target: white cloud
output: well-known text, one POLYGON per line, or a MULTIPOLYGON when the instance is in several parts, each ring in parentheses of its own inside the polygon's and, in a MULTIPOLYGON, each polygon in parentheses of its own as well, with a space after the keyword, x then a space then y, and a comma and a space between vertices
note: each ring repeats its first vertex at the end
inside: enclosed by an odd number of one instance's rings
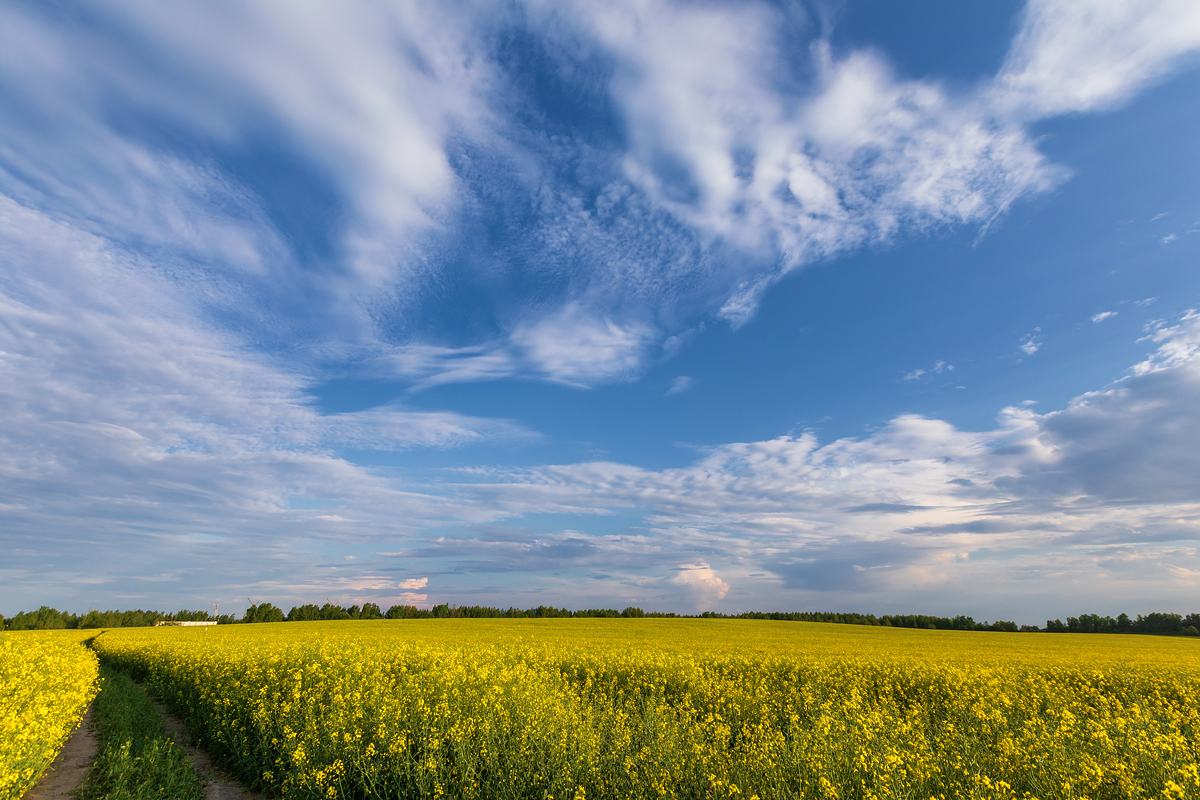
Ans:
POLYGON ((489 15, 484 9, 430 12, 413 5, 376 3, 340 10, 269 2, 252 7, 223 3, 167 11, 148 2, 104 9, 98 26, 62 25, 36 8, 7 7, 0 30, 0 81, 22 113, 6 113, 0 127, 6 146, 0 165, 0 187, 10 195, 96 233, 172 258, 175 270, 245 312, 267 334, 296 296, 321 296, 306 323, 324 333, 369 335, 377 305, 417 281, 413 244, 443 223, 457 203, 457 182, 445 152, 450 136, 481 137, 492 123, 484 97, 495 89, 493 63, 476 49, 487 45, 473 32, 489 15), (296 270, 297 248, 276 230, 263 199, 205 154, 208 147, 258 158, 267 141, 273 158, 292 159, 286 170, 319 184, 300 190, 326 194, 327 215, 346 222, 328 225, 333 253, 322 270, 296 270), (114 117, 147 121, 189 140, 178 155, 153 137, 138 139, 138 125, 115 125, 114 117))
POLYGON ((536 434, 510 421, 467 417, 451 412, 416 412, 396 406, 386 406, 363 411, 324 415, 311 421, 320 434, 313 441, 331 448, 347 448, 367 450, 398 450, 416 447, 445 447, 488 440, 516 440, 537 438, 536 434))
POLYGON ((790 592, 840 592, 886 599, 944 590, 1025 591, 1048 575, 1121 575, 1123 597, 1161 586, 1164 563, 1194 571, 1200 516, 1191 477, 1200 472, 1200 428, 1193 411, 1200 399, 1200 314, 1151 329, 1155 352, 1115 385, 1082 396, 1057 413, 1007 408, 994 431, 968 432, 938 420, 902 415, 868 438, 820 443, 813 434, 715 447, 693 466, 655 471, 610 462, 468 472, 469 481, 412 491, 398 477, 356 467, 334 455, 335 446, 438 446, 519 434, 496 421, 391 409, 325 417, 311 410, 300 378, 244 353, 233 339, 207 328, 171 299, 168 283, 153 278, 99 239, 7 201, 0 208, 6 271, 0 282, 0 387, 0 511, 11 558, 0 570, 5 585, 25 598, 69 584, 86 591, 89 567, 118 546, 129 556, 100 582, 133 586, 152 578, 171 586, 254 587, 255 594, 298 597, 324 591, 402 592, 404 602, 423 603, 427 578, 389 578, 373 573, 372 563, 331 558, 345 574, 321 573, 307 554, 325 542, 396 542, 406 557, 474 558, 472 569, 534 571, 570 564, 635 576, 672 575, 644 590, 706 606, 734 592, 724 575, 764 569, 790 592), (618 510, 646 516, 643 527, 602 537, 576 532, 480 536, 457 547, 432 542, 426 530, 548 512, 609 515, 618 510), (294 497, 327 497, 339 510, 287 507, 294 497), (228 559, 231 539, 238 540, 237 559, 228 559))
POLYGON ((646 351, 655 334, 649 326, 635 322, 620 323, 612 319, 591 317, 585 309, 574 303, 569 303, 554 314, 521 326, 510 337, 513 345, 535 371, 556 382, 578 385, 631 379, 636 376, 646 351))
POLYGON ((1158 350, 1149 358, 1133 367, 1134 375, 1140 375, 1183 366, 1193 362, 1200 353, 1200 316, 1195 309, 1189 309, 1181 319, 1180 324, 1172 327, 1160 322, 1155 325, 1148 338, 1159 343, 1158 350))
POLYGON ((1178 236, 1173 233, 1161 238, 1160 241, 1163 244, 1168 244, 1178 239, 1178 236))
MULTIPOLYGON (((1091 582, 1112 588, 1120 575, 1120 597, 1187 597, 1185 581, 1161 585, 1166 564, 1199 569, 1200 509, 1193 478, 1200 470, 1200 422, 1193 411, 1200 401, 1200 314, 1189 312, 1178 323, 1155 332, 1156 351, 1110 387, 1078 397, 1062 410, 1039 414, 1026 407, 1004 409, 995 430, 968 433, 939 420, 904 414, 866 439, 843 439, 823 445, 812 434, 716 447, 693 466, 655 471, 605 461, 490 474, 492 481, 461 487, 486 504, 513 516, 531 512, 598 513, 627 508, 645 513, 648 530, 637 542, 626 542, 646 565, 699 553, 774 573, 796 591, 847 593, 892 603, 898 596, 929 596, 929 592, 994 592, 1034 592, 1059 604, 1068 596, 1103 597, 1082 588, 1091 582), (1052 574, 1058 588, 1046 588, 1052 574)), ((691 565, 672 581, 704 586, 707 565, 691 565)))
POLYGON ((518 372, 518 365, 514 357, 503 345, 493 343, 485 345, 457 348, 422 345, 407 345, 395 348, 381 359, 385 371, 418 379, 415 387, 420 388, 439 384, 491 380, 513 376, 518 372))
POLYGON ((1020 341, 1019 348, 1020 352, 1027 356, 1035 354, 1041 347, 1043 343, 1039 335, 1041 328, 1037 327, 1033 332, 1022 337, 1020 341))
POLYGON ((0 197, 0 245, 5 267, 0 276, 0 504, 6 547, 49 552, 35 557, 14 557, 1 571, 14 592, 79 584, 94 563, 105 563, 104 581, 115 586, 162 573, 178 584, 278 585, 277 571, 289 572, 292 583, 311 579, 312 559, 296 551, 328 539, 410 536, 418 526, 465 518, 446 497, 405 489, 400 483, 338 457, 343 448, 388 450, 449 446, 528 434, 515 424, 443 412, 415 412, 396 407, 322 416, 313 407, 303 377, 248 352, 236 337, 214 330, 174 297, 172 284, 101 239, 0 197), (338 515, 323 513, 329 503, 292 506, 290 498, 323 497, 338 506, 338 515), (125 553, 119 564, 106 559, 114 551, 125 553), (239 541, 232 563, 229 540, 239 541))
POLYGON ((736 325, 754 313, 760 293, 783 273, 866 243, 887 241, 900 230, 991 220, 1021 194, 1046 190, 1060 178, 1021 130, 993 118, 971 98, 955 97, 933 82, 897 80, 878 55, 858 51, 837 59, 818 41, 810 54, 817 85, 781 91, 791 80, 778 31, 798 27, 775 7, 764 4, 689 6, 650 3, 631 10, 582 4, 556 20, 598 42, 617 59, 612 93, 625 114, 632 141, 624 166, 630 180, 677 219, 760 257, 750 273, 732 276, 720 313, 736 325), (764 268, 762 257, 782 254, 781 268, 764 268))
POLYGON ((1161 79, 1194 60, 1194 52, 1200 45, 1200 7, 1188 0, 1152 0, 1135 4, 1114 0, 1080 3, 1068 0, 1032 0, 1026 4, 1021 27, 996 82, 996 103, 1003 108, 1037 117, 1105 108, 1120 103, 1148 84, 1161 79))
POLYGON ((817 81, 792 93, 782 88, 792 81, 780 31, 794 35, 807 24, 768 4, 686 6, 645 2, 632 9, 581 4, 569 9, 532 5, 589 42, 596 42, 616 60, 611 93, 624 112, 630 135, 625 174, 661 208, 712 238, 733 243, 748 254, 781 254, 778 269, 753 260, 750 272, 719 275, 726 280, 720 314, 737 326, 754 314, 761 293, 783 273, 871 242, 886 242, 899 232, 949 224, 990 223, 1020 196, 1047 190, 1066 176, 1039 153, 1023 125, 1038 117, 1109 107, 1187 64, 1183 58, 1200 46, 1195 4, 1170 0, 1135 9, 1121 3, 1032 2, 1003 68, 993 82, 961 95, 933 81, 897 79, 878 55, 860 50, 835 58, 820 40, 812 45, 810 67, 817 81))
POLYGON ((766 3, 567 5, 530 1, 523 9, 374 3, 336 11, 271 1, 251 7, 222 3, 167 10, 142 2, 98 11, 96 26, 63 26, 36 7, 5 7, 0 38, 0 83, 15 101, 1 122, 0 189, 24 203, 150 254, 184 291, 266 341, 302 342, 318 359, 388 357, 422 385, 523 375, 576 385, 628 380, 645 368, 647 351, 713 313, 739 326, 754 314, 762 293, 785 273, 859 247, 946 225, 990 225, 1018 198, 1052 188, 1066 173, 1045 160, 1025 126, 1036 117, 1105 108, 1183 67, 1197 43, 1197 11, 1187 0, 1144 4, 1031 2, 1001 73, 972 89, 897 77, 879 52, 858 50, 835 55, 799 11, 766 3), (622 144, 595 144, 584 131, 548 140, 511 113, 527 101, 521 80, 491 48, 495 31, 525 26, 567 80, 600 78, 596 103, 612 102, 622 144), (329 213, 313 228, 329 251, 303 269, 304 248, 280 224, 252 179, 221 163, 228 154, 256 162, 266 149, 312 183, 329 213), (496 323, 473 340, 443 347, 412 311, 452 283, 495 288, 511 274, 535 290, 508 306, 497 300, 496 323), (442 263, 481 207, 527 207, 538 218, 509 246, 442 263), (598 165, 596 186, 562 183, 555 173, 579 174, 579 164, 598 165), (139 138, 137 125, 115 126, 114 119, 142 120, 171 135, 139 138), (172 134, 187 146, 168 149, 172 134))
MULTIPOLYGON (((1106 109, 1185 66, 1198 41, 1196 4, 1161 0, 1144 4, 1031 2, 1000 75, 971 89, 897 77, 879 52, 834 52, 809 28, 808 50, 783 40, 807 29, 775 4, 529 5, 527 15, 477 6, 360 5, 348 10, 280 3, 163 7, 147 3, 92 9, 97 25, 64 25, 38 4, 0 9, 0 140, 0 512, 9 559, 0 568, 6 592, 169 580, 188 587, 395 591, 397 580, 321 549, 348 539, 412 546, 429 529, 553 509, 599 515, 623 509, 650 513, 649 528, 597 539, 575 532, 471 539, 507 566, 572 562, 664 571, 690 563, 683 586, 724 584, 707 565, 757 559, 794 586, 898 586, 991 580, 984 548, 1006 552, 1010 585, 1047 572, 1162 575, 1166 558, 1188 570, 1196 551, 1178 543, 1194 535, 1196 356, 1195 315, 1152 332, 1159 349, 1124 381, 1051 414, 1009 409, 993 432, 964 432, 937 420, 900 416, 872 437, 821 444, 812 435, 724 446, 686 469, 655 471, 604 462, 475 475, 476 483, 410 486, 399 470, 363 469, 337 451, 447 446, 533 435, 510 422, 393 406, 335 415, 317 413, 307 392, 325 363, 371 358, 420 385, 527 375, 581 387, 637 377, 661 341, 668 356, 707 313, 741 324, 781 274, 856 248, 947 225, 989 225, 1020 197, 1049 189, 1066 176, 1040 153, 1026 125, 1048 115, 1106 109), (490 48, 494 31, 525 24, 567 76, 586 72, 618 119, 619 145, 541 136, 509 113, 524 95, 490 48), (492 307, 497 321, 473 341, 439 340, 412 310, 461 282, 490 300, 513 274, 527 290, 492 307), (485 258, 438 262, 482 207, 527 211, 537 222, 485 258), (318 218, 285 231, 251 175, 270 154, 320 198, 318 218), (292 234, 312 229, 328 238, 310 264, 292 234), (554 175, 599 165, 595 187, 560 183, 554 175), (127 556, 103 577, 90 568, 116 549, 127 556), (338 510, 288 506, 296 497, 326 497, 338 510)), ((1040 329, 1020 340, 1025 356, 1041 347, 1040 329)))
POLYGON ((721 600, 729 593, 730 586, 716 574, 709 564, 701 562, 696 564, 681 564, 676 574, 670 579, 670 583, 680 587, 690 604, 700 610, 708 609, 721 600))
POLYGON ((533 374, 554 382, 579 387, 636 378, 656 333, 649 326, 636 322, 619 323, 610 318, 594 318, 580 303, 570 303, 549 315, 523 323, 505 339, 478 346, 455 348, 420 345, 408 345, 395 348, 380 360, 385 370, 416 379, 415 389, 441 384, 488 380, 533 374))
POLYGON ((1119 313, 1115 311, 1106 311, 1104 312, 1099 312, 1091 317, 1091 321, 1094 323, 1098 323, 1115 316, 1119 313))
POLYGON ((937 360, 933 366, 928 369, 918 368, 904 375, 903 378, 906 381, 915 381, 928 374, 941 374, 945 372, 954 370, 954 366, 942 360, 937 360))
POLYGON ((693 380, 690 376, 680 375, 675 378, 667 392, 667 396, 684 392, 689 390, 693 384, 693 380))

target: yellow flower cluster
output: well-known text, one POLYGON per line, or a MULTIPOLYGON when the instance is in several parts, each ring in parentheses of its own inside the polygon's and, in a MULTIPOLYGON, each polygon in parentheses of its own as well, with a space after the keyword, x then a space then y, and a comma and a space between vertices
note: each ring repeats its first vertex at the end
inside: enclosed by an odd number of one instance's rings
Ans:
POLYGON ((805 798, 1200 798, 1200 647, 1183 638, 917 631, 768 621, 567 619, 563 620, 445 620, 262 624, 203 630, 173 628, 108 631, 95 642, 102 658, 145 678, 245 780, 289 798, 393 797, 470 798, 805 798))
POLYGON ((0 632, 0 800, 15 800, 24 794, 50 765, 68 736, 78 726, 87 707, 98 691, 98 664, 96 656, 82 644, 95 632, 61 631, 0 632))

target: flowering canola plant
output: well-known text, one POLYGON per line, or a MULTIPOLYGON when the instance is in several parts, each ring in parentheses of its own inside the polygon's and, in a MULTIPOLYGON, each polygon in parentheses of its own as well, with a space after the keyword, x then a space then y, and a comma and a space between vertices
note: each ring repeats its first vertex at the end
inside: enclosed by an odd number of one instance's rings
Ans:
POLYGON ((1152 637, 1014 634, 909 630, 746 620, 450 620, 261 624, 209 629, 109 630, 94 642, 101 658, 146 680, 213 752, 247 782, 289 798, 745 798, 1185 798, 1200 797, 1200 650, 1194 640, 1152 637))
POLYGON ((0 633, 0 800, 16 800, 32 787, 52 762, 66 739, 78 726, 87 707, 98 691, 98 664, 96 656, 84 646, 83 640, 95 634, 91 631, 31 631, 0 633))

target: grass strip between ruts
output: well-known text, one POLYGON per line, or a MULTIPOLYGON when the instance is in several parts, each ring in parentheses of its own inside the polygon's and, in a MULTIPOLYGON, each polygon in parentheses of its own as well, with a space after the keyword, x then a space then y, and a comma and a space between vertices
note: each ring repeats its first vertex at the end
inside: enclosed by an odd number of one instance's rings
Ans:
POLYGON ((203 781, 196 773, 185 752, 172 738, 152 700, 126 674, 101 666, 101 691, 94 702, 92 724, 98 738, 99 752, 93 767, 75 795, 80 800, 142 800, 150 798, 177 798, 181 800, 204 800, 203 781))

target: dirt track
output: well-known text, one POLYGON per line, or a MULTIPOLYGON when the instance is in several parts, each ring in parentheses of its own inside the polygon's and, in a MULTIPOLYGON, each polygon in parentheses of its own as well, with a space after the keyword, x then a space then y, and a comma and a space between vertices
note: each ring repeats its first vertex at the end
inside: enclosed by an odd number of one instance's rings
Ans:
POLYGON ((265 796, 248 790, 236 781, 228 778, 214 766, 206 753, 192 744, 181 721, 177 718, 161 703, 154 701, 157 708, 160 713, 169 732, 185 749, 197 773, 206 780, 205 793, 208 800, 265 800, 265 796))
POLYGON ((87 774, 96 756, 98 747, 96 739, 90 725, 92 708, 88 708, 79 727, 73 732, 49 769, 42 777, 38 784, 24 795, 24 800, 53 800, 70 798, 72 793, 79 785, 87 774))
MULTIPOLYGON (((91 726, 91 711, 90 706, 80 725, 71 735, 51 766, 35 787, 25 794, 21 800, 69 800, 86 776, 98 753, 98 744, 91 726)), ((239 783, 228 778, 214 766, 206 753, 191 743, 181 722, 161 704, 154 701, 169 732, 186 751, 197 773, 206 780, 205 795, 210 800, 266 800, 265 796, 248 790, 239 783)))

